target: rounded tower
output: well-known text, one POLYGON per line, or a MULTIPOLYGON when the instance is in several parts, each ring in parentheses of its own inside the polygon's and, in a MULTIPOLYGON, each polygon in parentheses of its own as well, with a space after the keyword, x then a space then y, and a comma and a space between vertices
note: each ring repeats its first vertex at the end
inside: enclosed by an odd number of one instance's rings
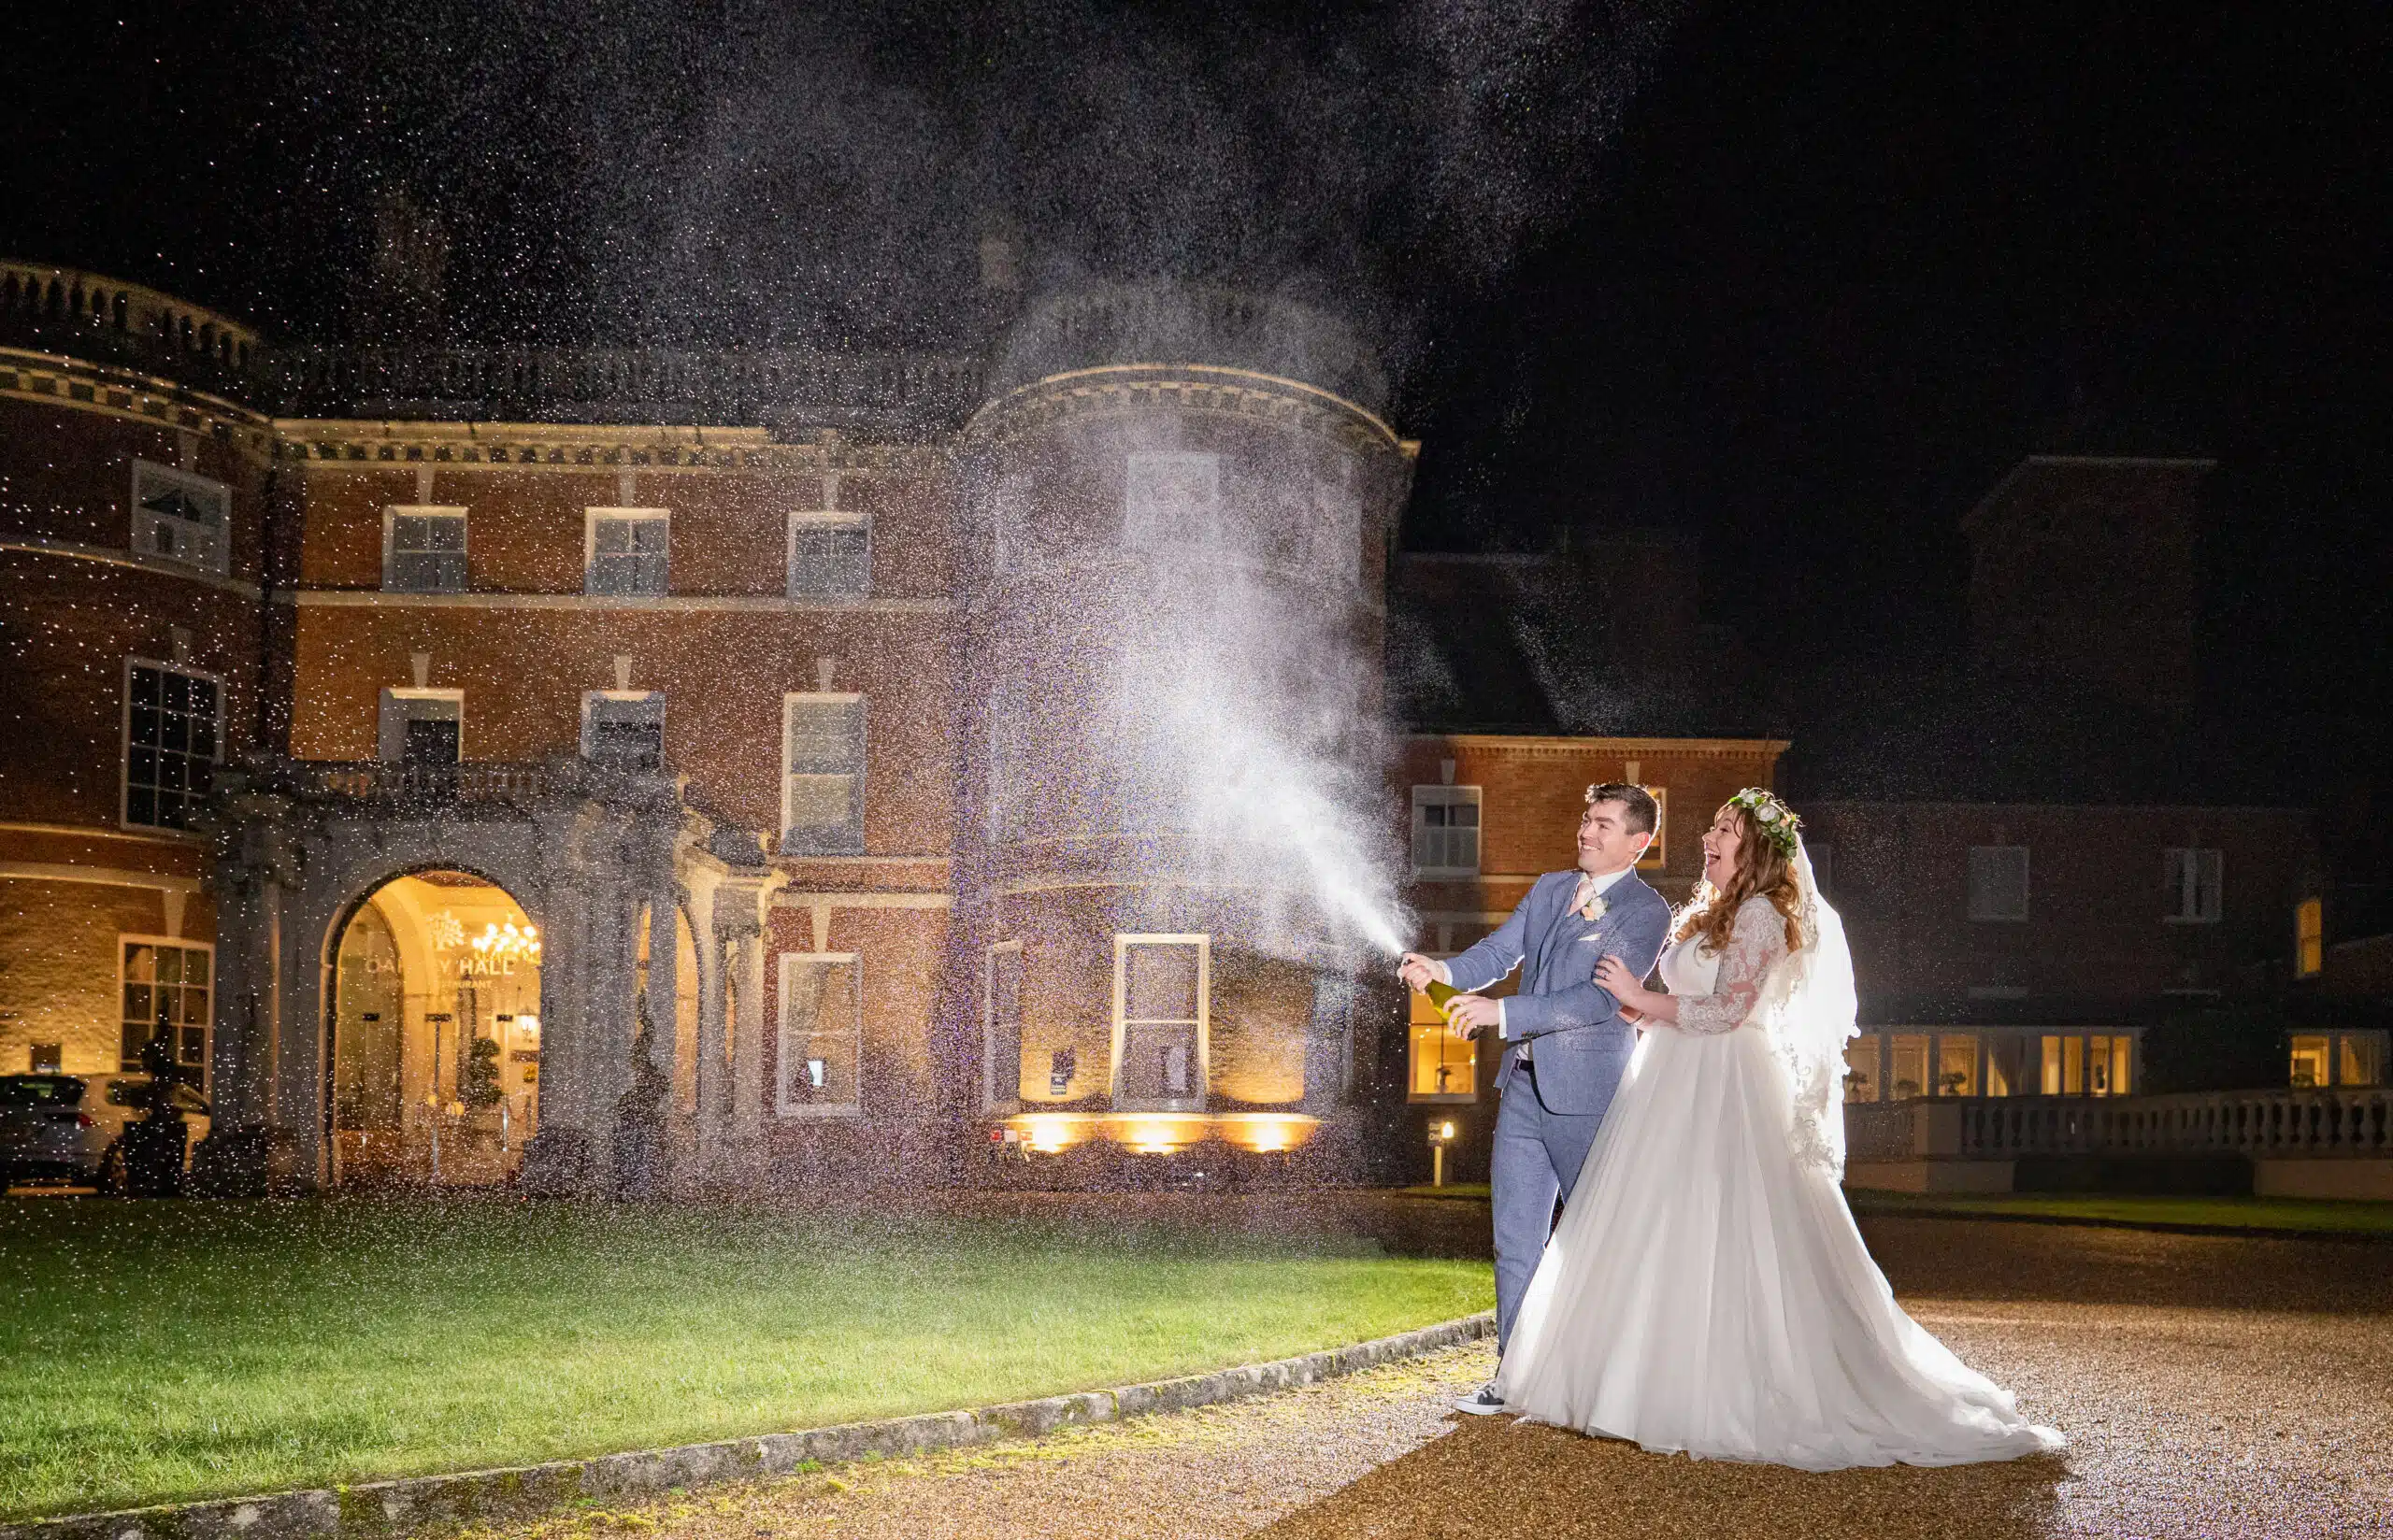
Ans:
POLYGON ((1326 1175, 1352 1158, 1353 979, 1371 953, 1395 945, 1395 856, 1384 814, 1382 635, 1386 559, 1410 482, 1413 449, 1378 416, 1384 387, 1373 356, 1340 321, 1291 302, 1222 290, 1118 287, 1035 306, 1010 331, 966 439, 965 671, 967 810, 959 853, 960 939, 978 951, 982 978, 978 1099, 1001 1151, 1019 1148, 1055 1176, 1095 1176, 1152 1155, 1277 1166, 1290 1151, 1326 1175))

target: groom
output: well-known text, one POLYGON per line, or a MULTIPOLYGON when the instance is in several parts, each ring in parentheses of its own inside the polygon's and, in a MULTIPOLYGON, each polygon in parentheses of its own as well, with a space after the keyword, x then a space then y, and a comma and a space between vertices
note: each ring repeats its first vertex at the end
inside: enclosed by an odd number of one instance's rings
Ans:
MULTIPOLYGON (((1471 991, 1485 988, 1523 966, 1520 990, 1504 1001, 1467 992, 1449 1003, 1451 1020, 1468 1037, 1492 1032, 1503 1046, 1495 1085, 1500 1100, 1493 1153, 1492 1188, 1499 1352, 1506 1344, 1551 1230, 1557 1194, 1567 1202, 1635 1045, 1636 1034, 1613 995, 1591 981, 1598 961, 1613 953, 1641 979, 1652 973, 1671 919, 1668 903, 1632 874, 1656 832, 1657 806, 1640 786, 1608 782, 1588 788, 1577 835, 1578 869, 1543 875, 1500 928, 1446 962, 1406 953, 1399 975, 1415 991, 1434 978, 1471 991)), ((1461 1411, 1484 1414, 1504 1409, 1492 1382, 1457 1405, 1461 1411)))

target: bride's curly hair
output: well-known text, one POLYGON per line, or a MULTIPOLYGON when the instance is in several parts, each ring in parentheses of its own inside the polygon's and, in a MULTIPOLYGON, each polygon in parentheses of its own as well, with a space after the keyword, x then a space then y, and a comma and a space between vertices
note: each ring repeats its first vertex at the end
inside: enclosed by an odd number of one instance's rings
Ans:
POLYGON ((1793 862, 1762 830, 1752 808, 1732 800, 1719 810, 1735 815, 1740 836, 1735 871, 1725 890, 1716 888, 1708 878, 1700 880, 1688 904, 1679 912, 1673 932, 1673 941, 1698 934, 1701 950, 1715 955, 1727 949, 1738 910, 1754 894, 1765 895, 1783 919, 1788 951, 1799 950, 1806 939, 1800 918, 1800 896, 1793 862))

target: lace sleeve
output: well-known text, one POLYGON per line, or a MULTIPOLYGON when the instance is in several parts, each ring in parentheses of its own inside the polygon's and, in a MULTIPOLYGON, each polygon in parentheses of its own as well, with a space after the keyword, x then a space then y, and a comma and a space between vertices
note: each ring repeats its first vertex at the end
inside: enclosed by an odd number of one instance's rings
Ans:
POLYGON ((1722 954, 1712 994, 1682 998, 1677 1004, 1677 1026, 1684 1032, 1704 1035, 1725 1034, 1744 1024, 1759 999, 1762 983, 1772 966, 1786 955, 1784 920, 1766 897, 1756 895, 1746 900, 1738 911, 1727 948, 1722 954))

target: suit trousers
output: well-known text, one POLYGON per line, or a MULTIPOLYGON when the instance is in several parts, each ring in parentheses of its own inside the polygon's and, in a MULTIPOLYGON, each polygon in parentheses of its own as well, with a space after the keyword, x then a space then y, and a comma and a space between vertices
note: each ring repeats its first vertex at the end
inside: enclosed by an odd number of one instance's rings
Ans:
POLYGON ((1534 1057, 1518 1063, 1501 1097, 1493 1142, 1491 1181, 1499 1352, 1508 1344, 1521 1304, 1551 1234, 1557 1199, 1567 1202, 1599 1129, 1604 1112, 1559 1113, 1545 1108, 1537 1090, 1534 1057))

